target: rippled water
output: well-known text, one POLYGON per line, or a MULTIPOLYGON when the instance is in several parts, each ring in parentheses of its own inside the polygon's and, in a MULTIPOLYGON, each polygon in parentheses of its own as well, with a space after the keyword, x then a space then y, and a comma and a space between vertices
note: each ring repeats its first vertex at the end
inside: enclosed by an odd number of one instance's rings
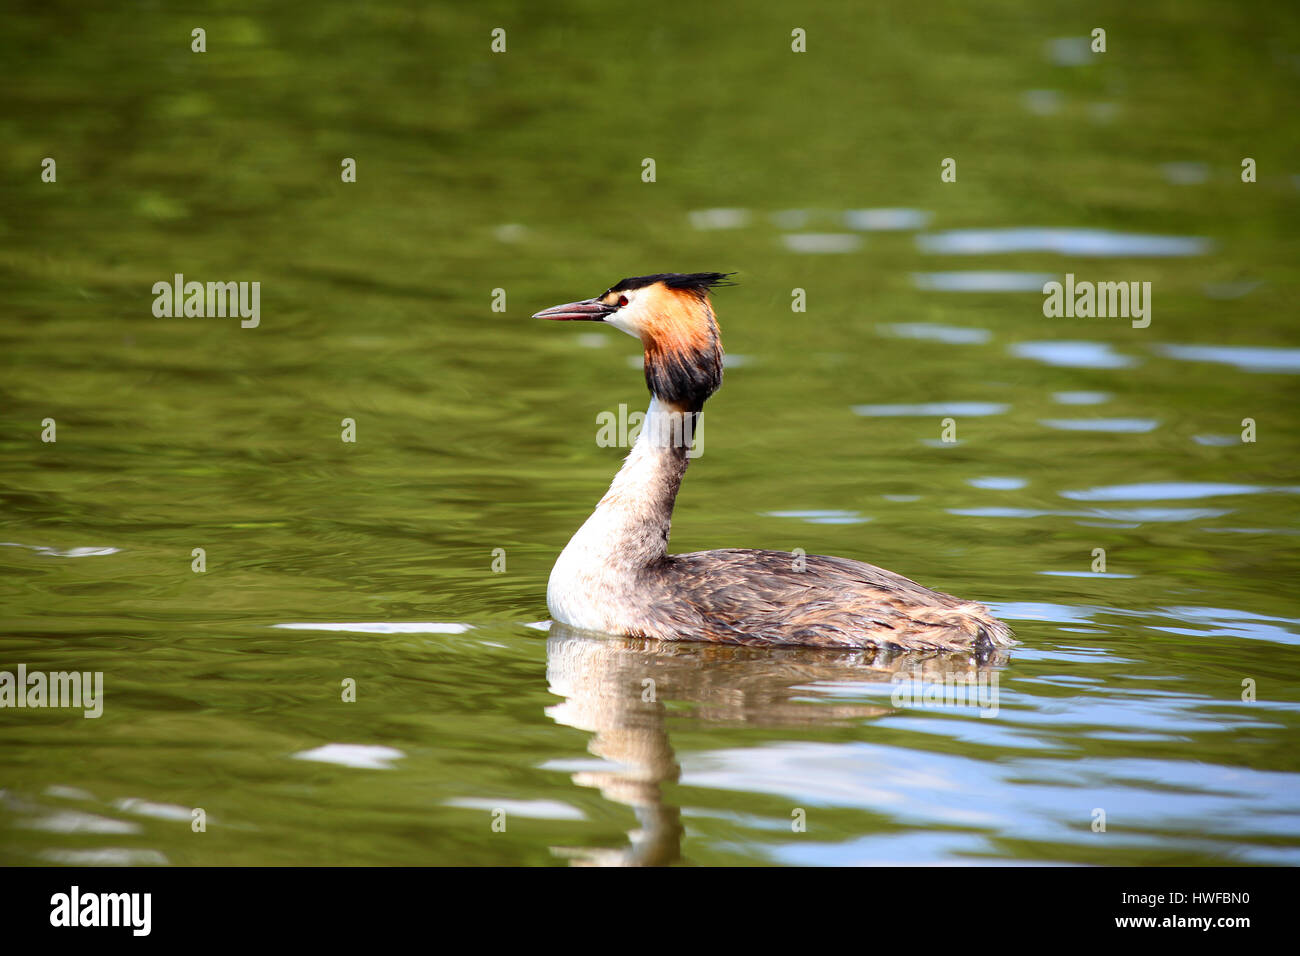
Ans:
POLYGON ((809 53, 788 53, 789 15, 760 6, 744 19, 671 3, 647 26, 580 3, 561 19, 533 7, 500 8, 510 52, 489 54, 488 21, 454 9, 292 5, 213 17, 207 58, 188 52, 189 17, 53 7, 14 14, 0 45, 17 78, 6 92, 0 213, 1 670, 102 672, 102 717, 71 709, 0 709, 0 863, 179 864, 951 863, 1300 864, 1300 550, 1295 286, 1300 195, 1293 120, 1300 46, 1296 17, 1192 6, 1176 19, 1108 17, 1123 42, 1099 61, 1050 13, 1014 6, 889 6, 871 18, 809 7, 809 53), (645 407, 635 343, 612 331, 529 322, 536 309, 598 292, 625 274, 735 268, 740 284, 716 295, 730 362, 678 505, 673 548, 772 547, 866 559, 995 608, 1021 641, 998 659, 673 645, 579 634, 547 621, 544 584, 554 557, 603 491, 624 451, 597 443, 599 413, 645 407), (152 316, 152 284, 175 275, 262 282, 262 322, 152 316), (1039 288, 1069 271, 1088 281, 1151 281, 1153 321, 1045 318, 1039 288), (1259 160, 1259 182, 1239 182, 1241 152, 1259 160), (358 182, 337 181, 343 156, 358 158, 358 182), (57 184, 38 180, 46 155, 58 158, 57 184), (952 155, 959 179, 940 183, 939 160, 952 155), (657 182, 640 181, 644 156, 658 159, 657 182))

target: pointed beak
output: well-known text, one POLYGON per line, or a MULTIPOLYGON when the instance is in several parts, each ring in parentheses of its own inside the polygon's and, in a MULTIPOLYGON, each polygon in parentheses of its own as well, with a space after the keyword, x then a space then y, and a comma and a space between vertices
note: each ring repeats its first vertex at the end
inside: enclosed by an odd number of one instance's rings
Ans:
POLYGON ((612 307, 602 302, 597 298, 560 305, 546 309, 534 314, 533 318, 556 320, 578 320, 601 321, 616 310, 612 307))

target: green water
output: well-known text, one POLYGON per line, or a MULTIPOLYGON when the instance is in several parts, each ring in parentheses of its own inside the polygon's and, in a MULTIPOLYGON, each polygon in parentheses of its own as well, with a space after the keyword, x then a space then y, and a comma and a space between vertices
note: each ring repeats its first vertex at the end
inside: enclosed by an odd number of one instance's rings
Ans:
POLYGON ((632 5, 215 4, 209 13, 58 3, 10 5, 0 35, 8 77, 0 99, 0 670, 103 672, 103 711, 0 708, 0 862, 223 864, 905 863, 1290 864, 1300 863, 1300 641, 1297 442, 1300 21, 1293 6, 989 4, 632 5), (768 547, 859 557, 996 608, 1022 643, 994 662, 646 644, 545 629, 545 580, 555 557, 603 491, 625 450, 597 445, 597 414, 646 403, 634 341, 609 329, 531 322, 534 310, 598 293, 623 275, 736 269, 739 285, 715 296, 731 363, 678 503, 673 548, 768 547), (1119 319, 1045 318, 1041 291, 946 292, 921 275, 975 270, 1152 282, 1150 327, 1119 319), (1098 251, 931 252, 923 236, 1036 226, 1206 240, 1189 255, 1140 256, 1104 243, 1098 251), (260 320, 154 317, 152 286, 179 273, 198 281, 260 281, 260 320), (996 708, 910 706, 894 699, 904 673, 928 687, 971 676, 997 688, 996 708), (912 209, 897 231, 850 229, 844 210, 912 209), (1065 41, 1099 26, 1109 31, 1104 55, 1065 41), (796 251, 823 242, 855 246, 838 254, 796 251), (189 51, 193 27, 207 29, 207 53, 189 51), (807 53, 790 52, 792 28, 807 30, 807 53), (494 27, 507 29, 507 53, 489 51, 494 27), (340 182, 342 158, 357 160, 357 182, 340 182), (1257 183, 1241 182, 1242 157, 1257 161, 1257 183))

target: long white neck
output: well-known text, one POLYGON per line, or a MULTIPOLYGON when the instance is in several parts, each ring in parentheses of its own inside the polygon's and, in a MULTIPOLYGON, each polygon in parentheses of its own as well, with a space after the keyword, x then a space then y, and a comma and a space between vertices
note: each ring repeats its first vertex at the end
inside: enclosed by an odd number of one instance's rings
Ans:
POLYGON ((687 452, 698 416, 674 410, 652 398, 639 437, 604 497, 558 558, 548 585, 548 604, 553 617, 577 627, 608 631, 619 607, 632 599, 636 573, 666 555, 674 503, 688 462, 687 452))

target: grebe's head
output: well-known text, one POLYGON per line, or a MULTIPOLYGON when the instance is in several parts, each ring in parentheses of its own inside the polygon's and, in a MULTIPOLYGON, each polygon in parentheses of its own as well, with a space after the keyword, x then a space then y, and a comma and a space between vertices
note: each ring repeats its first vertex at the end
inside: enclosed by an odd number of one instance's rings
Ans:
POLYGON ((553 307, 534 314, 535 319, 602 321, 642 340, 647 384, 653 395, 665 404, 687 411, 700 411, 705 400, 721 386, 723 352, 717 323, 709 298, 710 289, 727 283, 728 274, 709 272, 688 274, 670 273, 626 278, 595 298, 553 307))

